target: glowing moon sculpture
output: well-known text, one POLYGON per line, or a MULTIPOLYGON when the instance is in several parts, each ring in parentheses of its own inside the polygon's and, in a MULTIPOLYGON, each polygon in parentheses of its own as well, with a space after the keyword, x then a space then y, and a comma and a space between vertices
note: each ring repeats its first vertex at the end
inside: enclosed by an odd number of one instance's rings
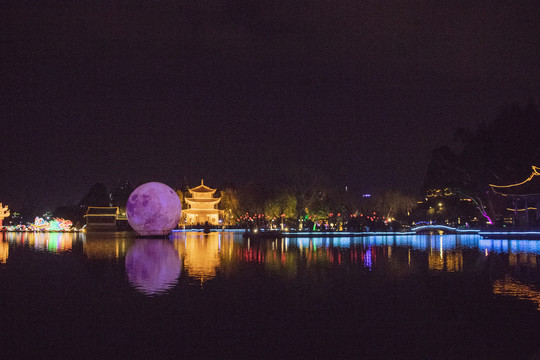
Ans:
POLYGON ((131 194, 128 199, 126 207, 126 213, 128 222, 137 233, 144 236, 153 235, 168 235, 172 229, 176 227, 181 216, 181 202, 179 197, 173 189, 166 185, 158 182, 150 182, 137 187, 131 194))

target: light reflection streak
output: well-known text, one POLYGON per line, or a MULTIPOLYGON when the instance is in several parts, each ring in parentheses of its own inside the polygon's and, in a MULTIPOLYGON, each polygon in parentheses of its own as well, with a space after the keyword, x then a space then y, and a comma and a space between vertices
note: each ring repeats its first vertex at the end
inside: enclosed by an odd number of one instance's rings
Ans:
POLYGON ((9 244, 6 242, 0 240, 0 263, 6 263, 7 260, 9 255, 9 244))
POLYGON ((504 279, 498 280, 493 283, 493 293, 498 295, 509 296, 514 297, 518 299, 525 300, 535 303, 537 307, 537 310, 540 310, 540 291, 536 290, 532 286, 519 281, 515 279, 508 274, 504 279))

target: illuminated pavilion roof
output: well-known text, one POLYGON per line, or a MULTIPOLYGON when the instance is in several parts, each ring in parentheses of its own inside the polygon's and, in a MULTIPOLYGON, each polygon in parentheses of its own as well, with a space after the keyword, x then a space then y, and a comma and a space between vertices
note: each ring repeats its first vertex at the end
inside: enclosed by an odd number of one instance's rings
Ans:
POLYGON ((185 198, 185 200, 188 204, 201 203, 205 203, 209 205, 212 205, 217 203, 222 199, 220 198, 185 198))
POLYGON ((117 216, 119 212, 119 208, 117 207, 94 207, 90 207, 89 206, 85 215, 86 216, 117 216))
POLYGON ((532 173, 528 178, 521 182, 515 184, 505 185, 496 185, 490 184, 490 186, 494 192, 503 196, 516 197, 523 197, 540 198, 540 167, 532 166, 532 173))
POLYGON ((213 189, 204 185, 203 180, 202 178, 201 181, 201 185, 197 186, 198 187, 188 189, 190 192, 191 193, 195 192, 200 193, 212 193, 212 194, 216 192, 216 189, 213 189))

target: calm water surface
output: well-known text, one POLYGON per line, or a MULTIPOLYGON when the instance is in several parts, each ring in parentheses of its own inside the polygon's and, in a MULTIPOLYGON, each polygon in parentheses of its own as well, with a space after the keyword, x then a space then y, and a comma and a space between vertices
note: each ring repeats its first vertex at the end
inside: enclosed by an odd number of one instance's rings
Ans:
POLYGON ((217 233, 177 232, 168 240, 138 239, 127 233, 70 234, 38 233, 4 233, 0 245, 0 346, 4 358, 93 358, 160 358, 224 358, 247 359, 257 358, 438 359, 540 359, 540 241, 485 240, 477 236, 442 235, 432 236, 257 239, 243 239, 239 233, 225 232, 217 233))

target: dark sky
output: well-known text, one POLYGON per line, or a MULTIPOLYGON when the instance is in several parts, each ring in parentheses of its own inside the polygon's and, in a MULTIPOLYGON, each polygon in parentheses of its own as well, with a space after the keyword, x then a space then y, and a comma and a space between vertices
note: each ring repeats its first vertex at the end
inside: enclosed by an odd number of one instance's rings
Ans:
POLYGON ((119 179, 129 179, 134 183, 159 180, 175 188, 186 179, 193 185, 203 177, 207 184, 262 182, 282 182, 285 170, 305 164, 327 174, 332 181, 366 193, 385 186, 418 193, 422 184, 431 149, 449 143, 452 130, 459 126, 472 127, 480 121, 492 119, 504 104, 540 99, 540 1, 384 1, 296 1, 209 1, 17 1, 0 4, 0 120, 1 152, 0 201, 14 208, 33 203, 42 209, 78 202, 95 182, 103 182, 112 190, 119 179))

